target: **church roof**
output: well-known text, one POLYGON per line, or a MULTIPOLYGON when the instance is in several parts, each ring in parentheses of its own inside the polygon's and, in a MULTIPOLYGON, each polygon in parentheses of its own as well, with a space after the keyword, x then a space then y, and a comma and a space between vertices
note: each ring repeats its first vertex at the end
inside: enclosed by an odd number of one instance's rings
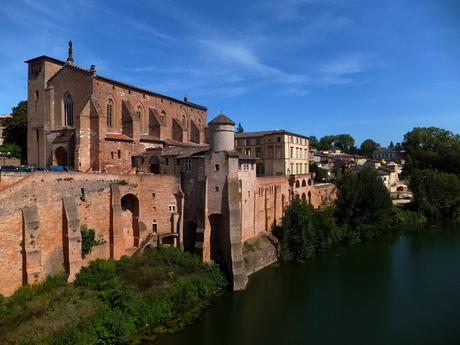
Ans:
POLYGON ((52 79, 58 74, 66 67, 71 67, 76 70, 83 72, 94 74, 95 78, 100 80, 119 85, 119 86, 151 95, 156 96, 179 103, 188 106, 202 110, 207 111, 208 109, 204 106, 188 101, 187 99, 181 100, 165 95, 156 92, 123 82, 100 75, 96 74, 94 69, 87 69, 83 67, 77 65, 73 63, 72 64, 44 55, 24 61, 25 63, 29 63, 41 60, 43 59, 48 60, 57 64, 62 65, 62 68, 57 71, 48 81, 52 79))
POLYGON ((208 123, 211 124, 222 124, 235 125, 235 123, 226 115, 222 113, 221 113, 208 123))

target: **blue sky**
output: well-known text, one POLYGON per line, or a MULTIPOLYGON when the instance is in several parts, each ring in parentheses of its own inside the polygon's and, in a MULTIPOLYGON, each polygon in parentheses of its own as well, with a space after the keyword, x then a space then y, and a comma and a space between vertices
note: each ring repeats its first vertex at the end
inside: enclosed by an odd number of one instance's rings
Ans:
POLYGON ((416 126, 438 126, 460 133, 460 0, 396 0, 380 1, 358 0, 150 1, 99 1, 3 0, 0 9, 0 113, 6 113, 19 101, 26 98, 26 59, 44 54, 65 60, 67 40, 73 39, 75 63, 84 66, 96 65, 97 73, 179 98, 187 95, 189 100, 209 107, 209 120, 222 110, 237 122, 241 122, 246 131, 281 128, 319 137, 326 134, 351 133, 359 144, 369 136, 385 146, 391 140, 400 141, 404 133, 416 126))

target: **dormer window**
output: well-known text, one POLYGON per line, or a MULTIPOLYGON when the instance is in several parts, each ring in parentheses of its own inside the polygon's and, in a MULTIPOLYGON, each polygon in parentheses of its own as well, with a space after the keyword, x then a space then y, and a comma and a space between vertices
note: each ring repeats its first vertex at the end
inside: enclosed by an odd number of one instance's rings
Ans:
POLYGON ((73 126, 73 100, 71 95, 67 92, 64 96, 64 126, 73 126))

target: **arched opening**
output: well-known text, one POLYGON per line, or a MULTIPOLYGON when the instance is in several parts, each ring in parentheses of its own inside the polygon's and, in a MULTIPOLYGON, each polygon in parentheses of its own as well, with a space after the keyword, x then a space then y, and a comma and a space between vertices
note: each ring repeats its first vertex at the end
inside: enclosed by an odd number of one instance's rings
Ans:
MULTIPOLYGON (((133 239, 132 246, 137 247, 139 246, 139 236, 140 238, 139 229, 139 200, 135 195, 131 194, 127 194, 122 197, 121 201, 122 213, 123 231, 127 240, 131 235, 133 239)), ((126 241, 127 248, 131 248, 129 241, 126 241)))
POLYGON ((302 201, 304 202, 308 201, 306 199, 306 194, 304 193, 302 193, 302 201))
POLYGON ((311 191, 309 191, 308 194, 308 203, 311 204, 312 204, 311 199, 311 191))
POLYGON ((308 185, 311 186, 312 182, 312 180, 310 179, 308 179, 308 185))
POLYGON ((181 142, 183 142, 183 129, 179 122, 174 119, 173 118, 172 135, 172 139, 181 142))
POLYGON ((295 187, 298 188, 300 187, 300 183, 298 179, 295 184, 295 187))
POLYGON ((66 92, 68 93, 65 93, 63 101, 64 105, 64 126, 73 126, 73 99, 70 93, 66 92))
POLYGON ((194 221, 189 221, 184 224, 184 230, 183 237, 184 249, 187 251, 193 251, 195 247, 196 239, 197 225, 194 221))
POLYGON ((200 143, 200 131, 198 127, 197 127, 193 121, 191 121, 190 136, 190 141, 194 142, 195 143, 200 143))
POLYGON ((149 117, 148 134, 156 138, 160 138, 161 134, 161 124, 160 122, 164 121, 165 116, 163 111, 162 114, 163 115, 159 115, 157 111, 154 109, 150 109, 149 113, 149 117), (163 121, 162 119, 163 116, 163 121))
POLYGON ((139 104, 136 109, 136 115, 139 120, 140 129, 141 133, 142 133, 146 132, 147 128, 145 119, 144 112, 141 106, 139 104))
POLYGON ((302 181, 302 187, 306 187, 306 181, 304 178, 302 181))
POLYGON ((55 165, 65 166, 69 165, 68 162, 68 156, 67 152, 65 148, 61 146, 59 146, 55 151, 55 165))
POLYGON ((209 216, 209 220, 211 228, 210 240, 211 250, 210 249, 211 256, 211 260, 222 266, 224 264, 223 257, 223 216, 220 214, 213 214, 209 216))
POLYGON ((113 126, 113 102, 110 98, 107 103, 106 116, 107 127, 110 128, 114 127, 113 126))

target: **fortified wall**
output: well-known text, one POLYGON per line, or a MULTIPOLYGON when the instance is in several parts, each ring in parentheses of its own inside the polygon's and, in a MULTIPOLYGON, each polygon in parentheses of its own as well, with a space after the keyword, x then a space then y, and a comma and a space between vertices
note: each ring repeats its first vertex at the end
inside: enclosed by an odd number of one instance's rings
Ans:
POLYGON ((176 177, 167 175, 117 175, 74 173, 33 173, 0 191, 0 293, 8 295, 20 286, 37 282, 52 274, 66 273, 71 281, 80 268, 96 258, 119 258, 123 255, 131 255, 140 247, 149 234, 156 235, 157 240, 176 246, 181 240, 181 228, 182 193, 176 177), (102 244, 95 246, 90 254, 82 259, 80 228, 83 224, 95 230, 96 236, 102 244))

